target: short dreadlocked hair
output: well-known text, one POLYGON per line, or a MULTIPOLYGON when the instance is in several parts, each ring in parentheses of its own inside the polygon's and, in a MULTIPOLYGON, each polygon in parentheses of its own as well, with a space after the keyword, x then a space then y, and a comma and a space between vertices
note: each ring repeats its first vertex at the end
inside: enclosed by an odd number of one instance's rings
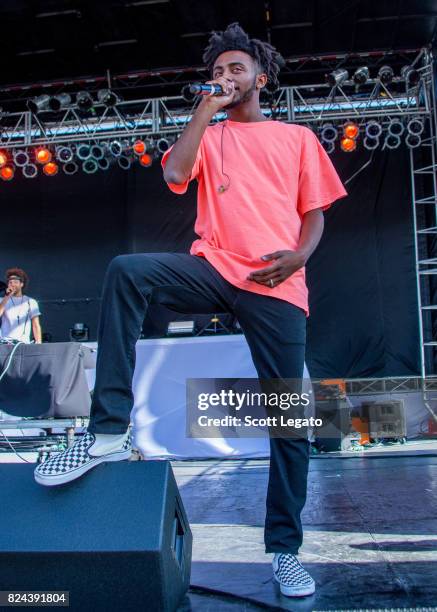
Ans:
POLYGON ((212 32, 202 58, 208 69, 212 73, 214 63, 218 56, 226 51, 237 50, 243 51, 247 53, 258 63, 260 67, 267 76, 267 83, 265 88, 268 92, 272 93, 278 89, 279 85, 278 74, 285 61, 277 50, 267 42, 263 42, 257 39, 250 39, 248 35, 240 26, 237 21, 227 26, 226 31, 212 32))

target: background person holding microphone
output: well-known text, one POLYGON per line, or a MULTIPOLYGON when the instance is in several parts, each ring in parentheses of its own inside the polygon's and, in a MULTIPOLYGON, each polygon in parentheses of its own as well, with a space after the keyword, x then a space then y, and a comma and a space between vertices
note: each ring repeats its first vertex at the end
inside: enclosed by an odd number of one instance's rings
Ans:
POLYGON ((39 318, 41 314, 38 303, 35 299, 23 294, 29 280, 25 271, 19 268, 12 268, 6 271, 6 277, 7 287, 3 298, 0 303, 0 316, 1 320, 0 329, 0 338, 10 340, 20 341, 29 344, 31 341, 31 330, 34 341, 38 344, 42 342, 42 333, 39 318))

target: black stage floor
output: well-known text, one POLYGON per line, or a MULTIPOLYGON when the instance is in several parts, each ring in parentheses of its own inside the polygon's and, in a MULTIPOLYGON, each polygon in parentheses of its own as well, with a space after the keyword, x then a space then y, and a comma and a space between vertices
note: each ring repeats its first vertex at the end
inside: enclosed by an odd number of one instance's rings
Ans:
POLYGON ((431 448, 429 455, 358 456, 346 458, 316 456, 311 458, 307 502, 303 513, 304 539, 298 558, 316 580, 316 595, 297 599, 282 597, 271 579, 271 556, 264 553, 263 528, 268 466, 267 460, 215 460, 172 463, 194 536, 191 584, 195 586, 181 606, 180 611, 283 609, 295 611, 405 609, 430 608, 437 605, 437 452, 431 448), (224 593, 212 597, 210 590, 224 593))

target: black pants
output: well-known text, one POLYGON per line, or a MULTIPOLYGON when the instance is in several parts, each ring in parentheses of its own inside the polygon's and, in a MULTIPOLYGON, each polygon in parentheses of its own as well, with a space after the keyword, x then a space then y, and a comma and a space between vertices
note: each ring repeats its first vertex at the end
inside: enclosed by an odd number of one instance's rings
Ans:
MULTIPOLYGON (((96 379, 89 428, 92 433, 120 434, 127 430, 133 405, 132 381, 135 364, 135 347, 149 303, 161 303, 179 312, 190 314, 221 312, 234 312, 245 335, 259 379, 302 378, 304 363, 306 335, 306 318, 303 310, 283 300, 239 289, 225 280, 205 258, 188 254, 168 253, 149 253, 118 256, 113 259, 106 272, 100 317, 96 379)), ((308 439, 278 438, 270 437, 270 467, 266 506, 265 539, 266 552, 282 552, 297 553, 303 537, 300 515, 306 500, 309 453, 308 439)))

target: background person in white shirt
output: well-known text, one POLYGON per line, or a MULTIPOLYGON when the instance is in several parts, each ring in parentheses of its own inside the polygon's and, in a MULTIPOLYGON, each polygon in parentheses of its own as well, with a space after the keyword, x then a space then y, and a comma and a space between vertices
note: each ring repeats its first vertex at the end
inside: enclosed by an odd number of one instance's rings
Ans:
POLYGON ((42 334, 39 319, 41 313, 38 304, 36 300, 22 294, 28 283, 28 277, 24 270, 17 268, 12 268, 6 271, 6 277, 7 287, 5 295, 0 303, 0 315, 1 319, 0 332, 0 337, 17 340, 26 343, 31 343, 31 332, 36 343, 41 343, 42 339, 42 334))

